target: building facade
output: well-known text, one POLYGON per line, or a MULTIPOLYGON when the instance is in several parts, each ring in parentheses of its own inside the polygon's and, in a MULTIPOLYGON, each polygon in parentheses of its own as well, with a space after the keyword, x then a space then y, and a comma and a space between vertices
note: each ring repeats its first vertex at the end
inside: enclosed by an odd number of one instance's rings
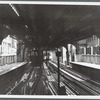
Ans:
POLYGON ((81 40, 77 42, 78 48, 77 49, 78 53, 77 51, 77 58, 76 56, 77 61, 90 63, 99 64, 100 64, 100 37, 96 35, 92 35, 91 37, 81 40))
POLYGON ((16 55, 17 53, 17 40, 10 37, 10 35, 7 36, 7 37, 3 39, 2 44, 0 46, 0 56, 7 56, 16 55))

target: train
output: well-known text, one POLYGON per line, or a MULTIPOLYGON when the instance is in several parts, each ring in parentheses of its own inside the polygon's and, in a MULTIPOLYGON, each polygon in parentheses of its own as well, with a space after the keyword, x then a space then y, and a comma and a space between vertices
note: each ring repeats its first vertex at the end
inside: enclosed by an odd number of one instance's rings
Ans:
POLYGON ((32 66, 37 67, 37 66, 41 66, 43 63, 43 55, 40 53, 35 52, 31 52, 30 57, 30 59, 32 66))

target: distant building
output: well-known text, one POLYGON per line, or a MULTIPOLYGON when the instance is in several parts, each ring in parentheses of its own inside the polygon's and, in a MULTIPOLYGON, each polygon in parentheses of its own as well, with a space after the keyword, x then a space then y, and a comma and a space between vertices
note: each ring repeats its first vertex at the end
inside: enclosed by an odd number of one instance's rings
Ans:
POLYGON ((81 40, 77 42, 77 61, 82 62, 86 62, 91 63, 100 64, 100 36, 98 35, 92 35, 92 36, 85 39, 81 40))
POLYGON ((62 63, 65 63, 66 61, 66 48, 62 47, 62 63))
MULTIPOLYGON (((63 47, 59 48, 61 49, 62 54, 60 58, 60 62, 64 63, 65 65, 66 59, 66 49, 63 47)), ((50 51, 50 58, 52 61, 56 61, 57 63, 57 58, 56 54, 57 50, 53 50, 55 51, 50 51)))
POLYGON ((9 34, 6 38, 4 38, 0 46, 0 56, 5 56, 16 55, 17 51, 17 40, 12 38, 12 36, 11 38, 9 34))
POLYGON ((86 39, 81 40, 77 42, 79 46, 79 47, 78 53, 81 54, 85 54, 83 55, 90 54, 88 55, 100 54, 100 38, 98 36, 94 35, 86 39))
MULTIPOLYGON (((60 62, 62 62, 63 64, 66 64, 67 62, 76 61, 76 47, 74 45, 71 44, 68 44, 68 55, 69 55, 69 58, 67 59, 67 51, 65 47, 61 47, 60 50, 62 53, 61 57, 60 57, 60 62), (68 59, 69 59, 69 60, 68 59), (67 60, 68 60, 68 61, 67 60)), ((50 57, 52 61, 57 61, 56 52, 57 52, 57 50, 53 51, 50 52, 50 57)))

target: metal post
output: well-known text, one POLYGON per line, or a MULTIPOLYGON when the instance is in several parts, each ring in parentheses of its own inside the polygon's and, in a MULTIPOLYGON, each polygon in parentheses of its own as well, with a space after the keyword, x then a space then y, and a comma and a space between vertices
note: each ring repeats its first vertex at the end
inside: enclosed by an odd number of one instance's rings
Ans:
POLYGON ((46 66, 47 64, 47 58, 48 60, 47 55, 47 49, 46 52, 46 66))
MULTIPOLYGON (((58 94, 60 94, 60 66, 59 59, 59 55, 57 55, 58 67, 58 94)), ((58 54, 58 50, 57 48, 57 52, 58 54)))
POLYGON ((67 61, 67 65, 69 65, 69 53, 68 49, 68 45, 67 43, 66 50, 66 55, 67 61))

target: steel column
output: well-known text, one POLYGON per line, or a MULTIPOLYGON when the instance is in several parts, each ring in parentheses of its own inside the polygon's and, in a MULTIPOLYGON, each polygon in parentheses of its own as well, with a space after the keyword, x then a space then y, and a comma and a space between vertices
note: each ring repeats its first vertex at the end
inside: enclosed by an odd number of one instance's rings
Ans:
POLYGON ((58 66, 58 94, 60 94, 60 61, 59 56, 60 58, 58 48, 57 50, 57 60, 58 64, 57 62, 58 66))

